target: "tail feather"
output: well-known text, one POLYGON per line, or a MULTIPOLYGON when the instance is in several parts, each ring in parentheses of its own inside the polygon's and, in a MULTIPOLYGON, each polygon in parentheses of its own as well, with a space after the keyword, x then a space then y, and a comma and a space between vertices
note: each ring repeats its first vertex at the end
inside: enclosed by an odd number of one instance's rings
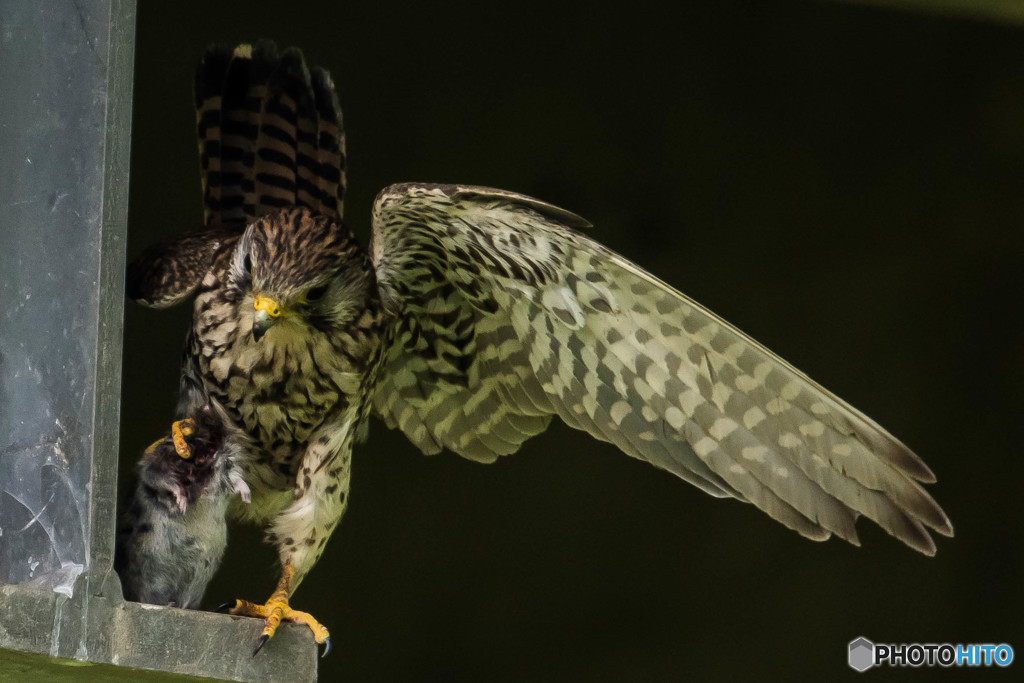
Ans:
POLYGON ((251 51, 246 45, 235 49, 224 79, 221 98, 220 191, 221 195, 218 206, 221 224, 248 223, 256 217, 255 172, 255 142, 259 125, 259 102, 265 95, 266 85, 252 80, 257 75, 252 68, 251 51))
POLYGON ((305 105, 303 94, 308 90, 308 76, 300 54, 293 49, 285 52, 279 60, 279 67, 270 76, 266 95, 261 103, 257 145, 259 167, 255 169, 256 193, 259 203, 267 207, 280 208, 295 205, 311 206, 307 194, 299 192, 297 181, 297 158, 301 149, 299 138, 299 119, 310 117, 311 107, 305 105))
POLYGON ((314 100, 318 116, 316 167, 313 174, 324 204, 323 214, 333 208, 341 219, 346 182, 345 145, 341 111, 334 84, 329 73, 323 69, 314 67, 311 74, 314 100))
POLYGON ((304 206, 335 219, 341 219, 344 187, 344 140, 341 115, 329 74, 320 68, 308 69, 299 50, 292 47, 280 53, 271 41, 260 41, 251 46, 242 44, 233 50, 215 46, 209 49, 197 69, 196 92, 197 127, 203 180, 206 226, 241 228, 258 217, 283 206, 304 206))
POLYGON ((223 81, 231 59, 231 53, 222 48, 211 47, 201 60, 197 70, 195 89, 195 100, 200 159, 200 165, 204 202, 204 222, 209 227, 213 227, 213 216, 219 216, 221 193, 221 121, 223 81))

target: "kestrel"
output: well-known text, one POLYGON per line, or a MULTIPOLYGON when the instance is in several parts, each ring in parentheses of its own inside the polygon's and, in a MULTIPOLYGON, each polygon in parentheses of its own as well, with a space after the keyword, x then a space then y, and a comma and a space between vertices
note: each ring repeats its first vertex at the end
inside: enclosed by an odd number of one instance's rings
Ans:
POLYGON ((833 534, 857 545, 855 521, 862 514, 914 549, 932 555, 936 549, 928 529, 951 536, 950 521, 921 485, 936 480, 922 460, 875 422, 688 297, 586 236, 587 221, 556 206, 512 192, 465 185, 407 183, 384 188, 373 206, 371 245, 364 252, 341 221, 345 156, 340 111, 328 72, 307 68, 300 52, 264 42, 229 50, 211 48, 198 67, 196 103, 207 229, 145 253, 129 270, 129 296, 145 304, 166 307, 195 293, 194 316, 185 354, 179 415, 188 415, 209 401, 221 406, 247 437, 238 458, 253 501, 232 511, 267 528, 267 539, 278 547, 283 575, 265 606, 237 601, 232 611, 266 618, 262 646, 282 618, 307 623, 321 643, 328 632, 307 614, 290 610, 288 598, 317 560, 346 507, 351 453, 371 412, 402 431, 426 454, 447 449, 475 461, 492 463, 547 427, 553 415, 714 495, 748 502, 805 537, 823 541, 833 534))

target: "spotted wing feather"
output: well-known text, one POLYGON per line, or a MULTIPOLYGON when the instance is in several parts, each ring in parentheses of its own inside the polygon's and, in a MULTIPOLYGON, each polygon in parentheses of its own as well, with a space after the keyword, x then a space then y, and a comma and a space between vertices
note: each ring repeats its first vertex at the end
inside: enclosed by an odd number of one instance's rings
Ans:
POLYGON ((677 475, 711 494, 747 500, 787 526, 812 539, 823 540, 834 534, 858 544, 854 521, 862 513, 911 547, 931 555, 936 549, 926 527, 951 535, 949 520, 918 482, 934 482, 933 474, 915 454, 872 421, 704 307, 577 231, 587 222, 556 207, 520 195, 478 187, 408 184, 385 188, 375 203, 372 252, 383 302, 398 316, 392 344, 386 353, 374 401, 376 412, 428 454, 446 448, 474 460, 489 461, 517 450, 524 440, 544 429, 551 415, 677 475))

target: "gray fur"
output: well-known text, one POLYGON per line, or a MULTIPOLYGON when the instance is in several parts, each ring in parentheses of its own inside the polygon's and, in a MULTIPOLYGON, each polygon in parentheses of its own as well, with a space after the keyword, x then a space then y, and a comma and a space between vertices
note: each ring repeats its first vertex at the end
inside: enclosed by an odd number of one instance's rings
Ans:
POLYGON ((186 608, 197 607, 210 580, 220 564, 227 542, 225 515, 231 496, 237 491, 247 503, 249 492, 234 463, 237 439, 226 439, 223 422, 206 407, 196 415, 196 430, 187 440, 194 454, 187 460, 179 456, 169 435, 144 453, 137 467, 138 478, 128 506, 122 515, 117 542, 116 567, 120 575, 125 598, 133 601, 186 608))

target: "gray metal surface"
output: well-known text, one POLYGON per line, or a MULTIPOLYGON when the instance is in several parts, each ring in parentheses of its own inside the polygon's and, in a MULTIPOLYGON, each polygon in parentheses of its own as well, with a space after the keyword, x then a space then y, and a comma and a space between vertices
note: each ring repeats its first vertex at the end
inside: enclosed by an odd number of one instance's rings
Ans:
POLYGON ((106 100, 109 39, 106 13, 94 5, 3 3, 0 7, 0 137, 0 187, 4 188, 0 238, 0 484, 0 531, 0 580, 9 583, 35 581, 71 598, 74 582, 89 563, 88 488, 92 447, 97 353, 101 231, 106 109, 95 104, 106 100))

